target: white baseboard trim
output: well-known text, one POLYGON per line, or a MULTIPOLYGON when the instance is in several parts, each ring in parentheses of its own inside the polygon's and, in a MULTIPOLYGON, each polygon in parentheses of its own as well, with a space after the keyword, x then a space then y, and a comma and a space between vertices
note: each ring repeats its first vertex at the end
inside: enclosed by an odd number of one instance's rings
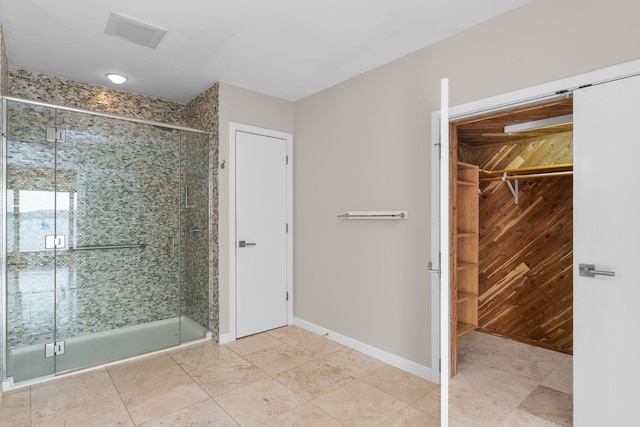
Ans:
POLYGON ((432 372, 431 368, 425 366, 372 346, 346 336, 340 334, 294 316, 293 324, 314 333, 325 337, 345 346, 398 368, 428 380, 432 382, 432 372))
POLYGON ((227 333, 219 335, 218 344, 222 345, 236 340, 234 336, 230 332, 228 333, 227 333))

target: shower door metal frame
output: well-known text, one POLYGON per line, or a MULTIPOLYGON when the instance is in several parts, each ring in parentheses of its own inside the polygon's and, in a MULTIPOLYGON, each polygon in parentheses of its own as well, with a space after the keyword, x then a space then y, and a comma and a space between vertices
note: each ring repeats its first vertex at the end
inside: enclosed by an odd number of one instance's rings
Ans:
MULTIPOLYGON (((159 127, 192 132, 212 136, 210 132, 200 130, 183 126, 170 124, 118 115, 109 113, 99 112, 89 110, 49 103, 24 99, 10 96, 2 96, 3 108, 3 115, 6 116, 6 101, 12 101, 59 110, 74 112, 116 119, 159 127)), ((6 120, 3 120, 3 135, 6 134, 6 120)))
MULTIPOLYGON (((2 228, 0 232, 1 241, 0 246, 0 255, 2 258, 0 276, 0 302, 2 309, 2 323, 0 330, 2 347, 0 356, 2 360, 2 374, 0 380, 3 390, 7 389, 14 384, 8 385, 6 376, 7 354, 7 301, 6 297, 7 287, 7 261, 6 242, 7 220, 7 202, 6 198, 7 180, 7 101, 11 101, 58 110, 74 112, 144 124, 159 127, 208 135, 210 141, 213 133, 183 126, 170 124, 100 112, 48 103, 9 96, 2 96, 2 144, 1 148, 2 168, 2 216, 1 220, 2 228)), ((55 370, 53 375, 56 375, 55 370)))
POLYGON ((7 310, 7 250, 6 246, 7 218, 7 203, 6 199, 7 189, 7 160, 6 156, 7 148, 7 102, 3 96, 2 103, 2 163, 2 192, 1 196, 2 210, 2 228, 0 231, 0 255, 2 258, 0 276, 0 302, 2 309, 1 341, 2 347, 0 356, 2 359, 2 378, 3 392, 6 387, 4 387, 7 369, 7 321, 8 317, 7 310))

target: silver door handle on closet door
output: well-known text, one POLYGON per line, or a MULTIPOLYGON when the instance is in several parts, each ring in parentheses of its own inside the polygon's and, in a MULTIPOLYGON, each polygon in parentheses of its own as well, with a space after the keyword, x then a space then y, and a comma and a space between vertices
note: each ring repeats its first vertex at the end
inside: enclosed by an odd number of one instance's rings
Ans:
POLYGON ((597 275, 611 276, 615 276, 615 272, 613 271, 596 270, 595 265, 591 264, 579 264, 579 275, 587 277, 594 277, 597 275))
POLYGON ((241 248, 248 246, 256 246, 256 243, 254 242, 247 242, 243 240, 240 240, 238 246, 241 248))

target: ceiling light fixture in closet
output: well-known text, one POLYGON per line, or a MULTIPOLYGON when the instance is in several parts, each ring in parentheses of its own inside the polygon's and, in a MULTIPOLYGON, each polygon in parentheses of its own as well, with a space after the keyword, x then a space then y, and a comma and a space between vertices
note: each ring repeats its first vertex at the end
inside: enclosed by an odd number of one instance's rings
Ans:
POLYGON ((573 115, 571 114, 549 118, 506 126, 504 128, 504 133, 509 134, 515 133, 535 130, 569 124, 573 123, 573 115))

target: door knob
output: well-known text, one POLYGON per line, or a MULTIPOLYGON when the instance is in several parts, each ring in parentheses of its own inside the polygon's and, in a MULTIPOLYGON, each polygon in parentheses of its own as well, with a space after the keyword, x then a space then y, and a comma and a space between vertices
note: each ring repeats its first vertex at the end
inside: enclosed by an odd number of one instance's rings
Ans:
POLYGON ((579 275, 587 277, 594 277, 597 275, 611 276, 615 276, 615 272, 611 271, 596 270, 595 265, 591 264, 579 264, 579 275))
POLYGON ((239 243, 239 247, 242 248, 248 246, 256 246, 256 243, 254 242, 247 242, 243 240, 240 240, 239 243))

